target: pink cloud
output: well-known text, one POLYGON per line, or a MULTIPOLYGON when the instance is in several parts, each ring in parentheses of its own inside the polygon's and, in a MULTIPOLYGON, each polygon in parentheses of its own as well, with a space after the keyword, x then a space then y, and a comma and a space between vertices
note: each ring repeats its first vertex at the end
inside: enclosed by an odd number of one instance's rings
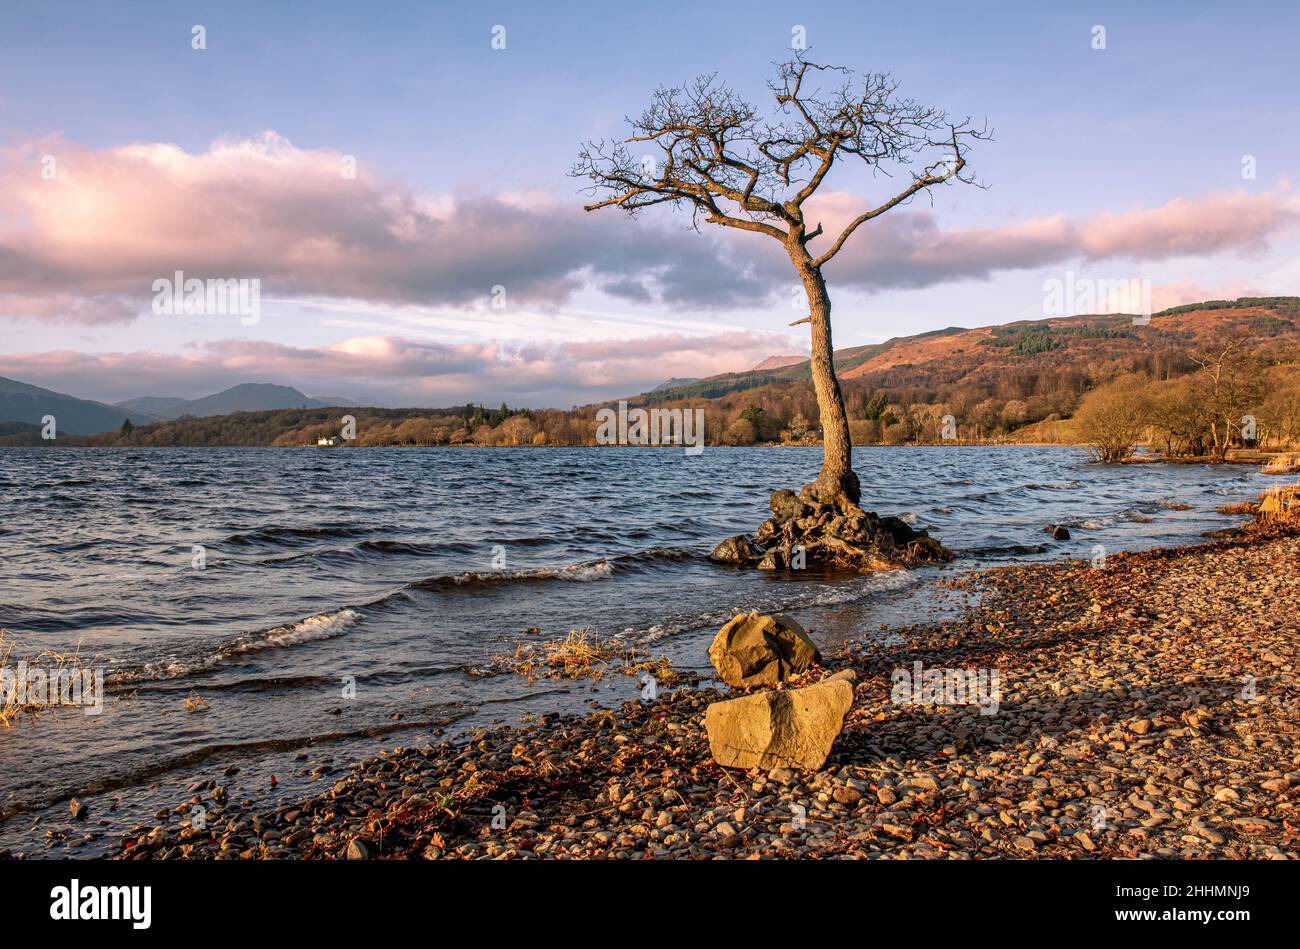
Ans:
MULTIPOLYGON (((933 211, 897 210, 861 225, 827 269, 834 281, 866 288, 923 287, 965 278, 985 279, 1000 271, 1030 269, 1078 260, 1158 260, 1225 253, 1259 254, 1271 239, 1282 236, 1300 222, 1300 201, 1286 187, 1252 196, 1242 191, 1210 195, 1193 200, 1178 198, 1154 208, 1103 214, 1077 221, 1061 213, 987 228, 941 228, 933 211)), ((859 197, 836 192, 822 197, 812 208, 810 220, 823 222, 827 235, 812 246, 825 250, 847 222, 867 207, 859 197)))
POLYGON ((1295 225, 1300 218, 1300 202, 1285 189, 1253 195, 1240 191, 1211 195, 1195 201, 1178 197, 1156 208, 1099 214, 1081 227, 1081 249, 1091 258, 1125 257, 1136 260, 1159 260, 1182 256, 1208 255, 1228 250, 1256 253, 1265 249, 1269 238, 1295 225))
MULTIPOLYGON (((55 136, 0 149, 0 315, 85 323, 126 321, 148 308, 153 281, 181 269, 188 277, 260 278, 263 298, 329 299, 469 308, 486 304, 498 284, 516 301, 554 308, 587 286, 628 301, 682 307, 761 305, 786 290, 794 278, 775 243, 753 235, 660 226, 663 218, 630 222, 617 213, 584 215, 577 199, 561 201, 533 191, 494 195, 425 195, 362 164, 331 148, 299 148, 271 131, 251 139, 217 141, 204 152, 158 143, 93 149, 55 136), (54 158, 54 177, 45 177, 45 155, 54 158)), ((1058 213, 989 227, 944 228, 930 210, 903 207, 861 227, 827 270, 834 284, 867 289, 922 287, 1075 261, 1163 259, 1231 253, 1256 254, 1300 220, 1300 201, 1284 186, 1258 195, 1237 191, 1079 219, 1058 213)), ((816 198, 809 211, 828 231, 813 247, 827 247, 839 228, 868 205, 858 196, 833 191, 816 198)))
POLYGON ((260 278, 264 296, 358 299, 374 302, 464 305, 488 301, 495 286, 504 286, 512 299, 543 304, 561 303, 587 279, 619 281, 650 268, 665 287, 693 277, 704 258, 718 271, 722 242, 695 242, 689 255, 680 247, 684 234, 655 227, 630 228, 615 215, 587 216, 574 201, 563 206, 536 194, 423 196, 332 149, 300 149, 270 131, 252 140, 218 141, 207 152, 191 153, 171 144, 130 145, 97 151, 56 137, 0 150, 0 314, 46 317, 57 307, 36 297, 74 294, 95 302, 57 310, 66 319, 108 322, 148 307, 153 281, 179 270, 193 278, 260 278), (53 177, 42 176, 44 155, 54 158, 53 177))
POLYGON ((1249 283, 1241 282, 1224 286, 1207 287, 1196 282, 1159 284, 1152 287, 1151 298, 1152 310, 1157 312, 1172 307, 1218 299, 1238 299, 1242 297, 1267 296, 1273 292, 1249 283))

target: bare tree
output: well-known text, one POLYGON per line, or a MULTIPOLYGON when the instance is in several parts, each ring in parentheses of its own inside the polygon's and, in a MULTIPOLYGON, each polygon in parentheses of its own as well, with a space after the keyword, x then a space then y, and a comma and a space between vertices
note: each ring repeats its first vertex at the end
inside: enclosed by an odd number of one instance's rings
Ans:
POLYGON ((1073 419, 1079 436, 1094 449, 1098 461, 1105 463, 1120 462, 1130 457, 1149 419, 1148 405, 1145 392, 1137 376, 1127 376, 1092 391, 1084 397, 1073 419))
POLYGON ((957 182, 976 183, 967 170, 968 143, 989 137, 986 129, 975 129, 968 118, 953 122, 944 111, 899 96, 897 83, 887 72, 857 75, 848 69, 812 63, 798 57, 778 65, 777 79, 769 83, 776 105, 767 117, 709 74, 681 87, 660 88, 640 118, 627 118, 633 134, 622 142, 586 142, 572 173, 591 182, 589 193, 602 199, 586 206, 587 211, 618 206, 631 214, 662 203, 689 208, 697 230, 699 221, 762 234, 782 243, 807 294, 810 315, 790 325, 811 324, 811 373, 819 407, 824 449, 822 469, 810 492, 819 502, 858 504, 860 483, 852 469, 849 424, 833 361, 831 303, 822 271, 859 227, 933 187, 957 182), (804 207, 839 162, 859 161, 881 176, 906 175, 883 201, 868 205, 837 233, 814 245, 824 234, 820 222, 810 227, 805 218, 804 207), (836 78, 830 90, 813 87, 822 74, 836 78), (634 154, 635 145, 650 151, 647 155, 634 154))
POLYGON ((1212 457, 1223 461, 1234 439, 1242 429, 1247 413, 1263 396, 1260 363, 1249 351, 1249 337, 1243 332, 1218 335, 1199 349, 1188 354, 1200 368, 1198 374, 1201 387, 1202 408, 1208 421, 1212 457))

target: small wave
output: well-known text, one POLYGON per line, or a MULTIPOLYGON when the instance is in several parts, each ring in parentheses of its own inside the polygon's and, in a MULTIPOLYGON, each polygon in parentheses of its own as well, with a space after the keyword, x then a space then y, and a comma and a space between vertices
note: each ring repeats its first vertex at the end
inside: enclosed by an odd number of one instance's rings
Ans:
POLYGON ((543 567, 514 570, 466 571, 458 574, 435 576, 407 584, 407 589, 440 590, 468 587, 487 587, 513 583, 545 581, 588 582, 609 578, 617 571, 642 571, 658 561, 672 561, 692 558, 697 555, 690 551, 666 548, 651 548, 638 552, 555 567, 543 567))
MULTIPOLYGON (((851 603, 876 595, 910 588, 924 581, 914 572, 902 570, 880 572, 848 584, 818 585, 813 589, 765 603, 750 603, 744 608, 766 613, 786 612, 791 613, 805 609, 835 606, 851 603)), ((696 630, 721 626, 743 610, 735 608, 724 608, 680 619, 663 622, 645 628, 627 627, 618 634, 618 638, 653 642, 696 630)))
POLYGON ((1152 519, 1148 516, 1163 510, 1181 510, 1184 506, 1176 502, 1159 502, 1135 505, 1114 513, 1056 520, 1056 523, 1064 527, 1088 531, 1103 530, 1125 522, 1145 523, 1152 519))
POLYGON ((240 546, 252 546, 274 544, 287 545, 329 538, 357 537, 373 532, 376 528, 347 525, 336 526, 298 527, 269 526, 246 532, 232 534, 224 539, 223 543, 240 546))
POLYGON ((209 654, 192 659, 174 658, 148 663, 136 670, 123 670, 114 673, 112 681, 117 684, 178 678, 209 670, 232 658, 268 649, 285 648, 303 643, 332 638, 339 635, 360 620, 360 614, 348 607, 334 612, 318 614, 295 623, 277 627, 229 642, 209 654))
POLYGON ((492 586, 520 582, 553 580, 583 582, 607 578, 613 574, 613 566, 609 560, 599 560, 586 563, 574 564, 556 568, 537 568, 520 570, 468 571, 458 574, 433 577, 411 583, 408 588, 431 590, 447 588, 492 586))
POLYGON ((392 541, 378 540, 380 541, 364 541, 357 545, 357 549, 364 552, 387 555, 426 555, 450 551, 463 550, 471 545, 459 544, 439 545, 423 543, 392 541))
POLYGON ((1007 544, 1005 545, 992 545, 965 549, 958 552, 959 556, 966 558, 980 558, 1006 556, 1020 556, 1041 554, 1047 552, 1050 548, 1046 545, 1007 544))
POLYGON ((367 540, 346 548, 326 548, 266 558, 254 562, 259 565, 273 565, 296 564, 304 561, 341 562, 376 559, 393 556, 425 557, 454 554, 468 554, 482 548, 472 544, 461 542, 441 544, 379 540, 367 540))

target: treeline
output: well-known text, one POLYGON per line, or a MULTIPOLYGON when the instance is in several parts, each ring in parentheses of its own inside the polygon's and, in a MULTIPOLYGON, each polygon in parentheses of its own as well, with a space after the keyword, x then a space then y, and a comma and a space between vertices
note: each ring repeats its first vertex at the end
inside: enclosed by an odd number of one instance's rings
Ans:
MULTIPOLYGON (((959 381, 947 381, 902 365, 843 385, 854 445, 970 443, 1061 440, 1093 444, 1104 458, 1126 457, 1138 442, 1148 442, 1170 457, 1222 457, 1231 447, 1291 448, 1300 443, 1300 354, 1291 347, 1264 347, 1247 337, 1235 336, 1181 352, 1163 351, 1120 361, 1101 361, 1078 368, 1029 368, 1013 371, 965 372, 959 381)), ((283 410, 177 420, 89 437, 58 439, 59 444, 122 446, 307 446, 331 438, 348 447, 501 446, 596 446, 599 406, 535 410, 471 405, 440 409, 329 408, 283 410)), ((785 381, 727 394, 713 400, 674 400, 653 405, 653 409, 703 409, 705 441, 708 445, 816 444, 820 437, 817 402, 809 382, 785 381)), ((2 443, 47 445, 32 428, 0 435, 2 443)))
MULTIPOLYGON (((1171 457, 1221 457, 1234 446, 1288 450, 1300 443, 1300 331, 1300 307, 1294 297, 1255 300, 1200 304, 1185 310, 1242 309, 1242 313, 1135 328, 1128 319, 1107 317, 1058 323, 1028 322, 999 327, 975 344, 960 345, 962 331, 939 331, 902 341, 845 351, 847 368, 841 382, 854 445, 873 445, 1060 441, 1093 444, 1101 455, 1124 457, 1143 441, 1171 457), (874 354, 907 359, 913 351, 925 359, 917 364, 900 361, 863 375, 863 361, 874 354)), ((304 446, 337 439, 342 446, 588 446, 598 444, 598 413, 608 403, 563 410, 465 405, 439 409, 322 408, 285 410, 182 419, 85 438, 59 438, 58 444, 133 446, 304 446)), ((654 410, 703 410, 705 443, 710 445, 815 444, 820 438, 818 406, 803 364, 767 373, 743 373, 654 393, 629 402, 654 410)), ((34 429, 0 430, 0 444, 45 444, 34 429)))
POLYGON ((1168 458, 1209 458, 1222 461, 1232 449, 1290 450, 1300 446, 1300 353, 1259 352, 1245 335, 1233 335, 1216 338, 1188 354, 1194 370, 1181 376, 1160 378, 1140 373, 1124 373, 1090 391, 1082 401, 1073 423, 1078 439, 1092 446, 1101 461, 1119 461, 1132 456, 1138 444, 1147 444, 1168 458))

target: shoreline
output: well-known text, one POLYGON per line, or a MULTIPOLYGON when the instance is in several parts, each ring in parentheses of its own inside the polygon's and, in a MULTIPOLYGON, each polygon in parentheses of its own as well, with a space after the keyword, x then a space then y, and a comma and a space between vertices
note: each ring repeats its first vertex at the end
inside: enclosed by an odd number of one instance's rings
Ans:
POLYGON ((1024 858, 1292 858, 1300 856, 1300 757, 1294 739, 1300 714, 1300 654, 1287 604, 1300 600, 1300 536, 1251 534, 1207 544, 1110 555, 1101 570, 1086 562, 1019 565, 963 575, 951 583, 974 598, 961 618, 903 626, 885 640, 853 641, 793 685, 810 683, 846 668, 858 674, 853 707, 825 767, 815 773, 726 770, 712 760, 702 722, 708 703, 741 693, 683 689, 616 708, 479 730, 454 742, 390 750, 353 765, 327 790, 269 811, 245 806, 208 780, 157 825, 136 827, 119 844, 119 859, 256 859, 593 857, 706 859, 719 857, 1024 858), (975 705, 909 705, 891 701, 891 674, 918 661, 927 667, 997 670, 1002 693, 997 713, 982 715, 975 705), (205 829, 188 826, 190 813, 202 813, 205 829))

